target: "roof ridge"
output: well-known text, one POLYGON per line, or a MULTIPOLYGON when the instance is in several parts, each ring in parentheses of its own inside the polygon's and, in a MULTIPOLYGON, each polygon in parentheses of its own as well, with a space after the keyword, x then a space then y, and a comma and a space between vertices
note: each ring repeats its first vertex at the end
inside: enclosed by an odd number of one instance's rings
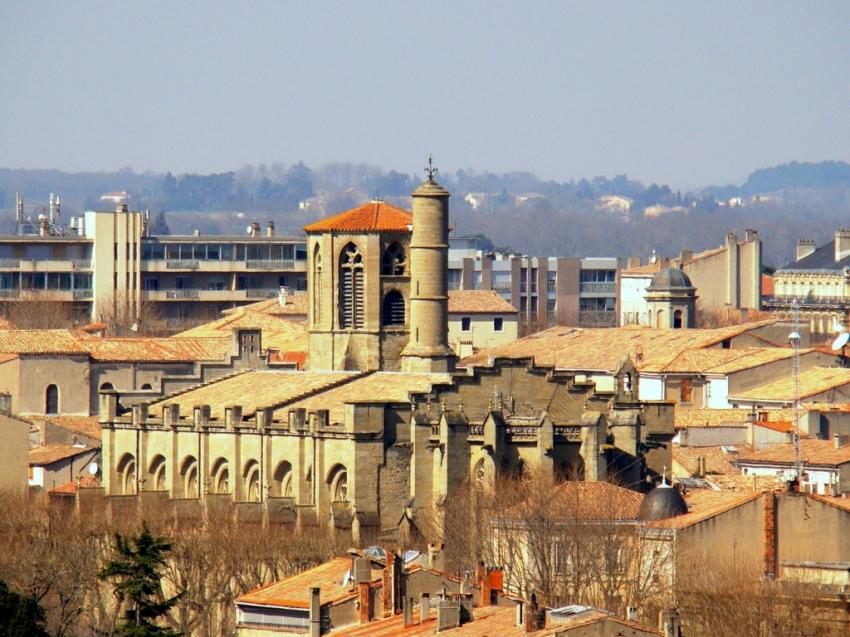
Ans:
MULTIPOLYGON (((261 370, 241 369, 229 374, 218 377, 208 382, 204 382, 201 378, 199 382, 181 390, 177 390, 169 394, 165 394, 154 402, 152 404, 162 403, 163 401, 171 399, 199 388, 217 384, 217 383, 249 372, 261 370)), ((177 379, 181 377, 173 377, 177 379)))
POLYGON ((279 403, 267 406, 267 408, 271 408, 274 410, 281 409, 289 405, 300 401, 322 392, 329 391, 336 388, 353 381, 368 377, 376 373, 378 370, 370 370, 368 371, 356 373, 333 381, 325 385, 302 392, 301 394, 279 403))

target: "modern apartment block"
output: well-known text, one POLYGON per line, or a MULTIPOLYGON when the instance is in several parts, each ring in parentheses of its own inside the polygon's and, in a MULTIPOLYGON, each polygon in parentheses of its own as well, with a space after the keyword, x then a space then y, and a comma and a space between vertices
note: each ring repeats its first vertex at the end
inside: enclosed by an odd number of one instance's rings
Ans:
POLYGON ((57 224, 58 215, 51 204, 50 216, 40 215, 35 222, 23 218, 22 201, 18 200, 18 234, 0 236, 0 301, 15 302, 46 300, 62 303, 82 317, 106 321, 118 318, 141 318, 151 307, 158 318, 175 327, 219 316, 221 311, 238 305, 276 296, 282 286, 297 290, 306 290, 305 238, 276 236, 271 222, 264 232, 253 222, 244 236, 150 236, 146 213, 128 210, 124 203, 111 211, 89 211, 64 226, 57 224))
POLYGON ((480 250, 474 238, 451 239, 449 254, 449 290, 494 290, 519 310, 518 320, 526 325, 539 326, 558 324, 592 327, 616 326, 618 318, 617 308, 619 260, 612 258, 537 257, 505 254, 480 250))

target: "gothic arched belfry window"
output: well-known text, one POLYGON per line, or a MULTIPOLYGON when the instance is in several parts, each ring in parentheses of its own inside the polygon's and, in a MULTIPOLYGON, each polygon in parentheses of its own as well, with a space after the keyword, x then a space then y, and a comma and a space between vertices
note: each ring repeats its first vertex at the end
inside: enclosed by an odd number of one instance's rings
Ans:
POLYGON ((340 256, 339 305, 340 327, 345 328, 363 328, 365 321, 364 272, 363 257, 356 245, 350 243, 345 246, 340 256))
POLYGON ((313 323, 318 325, 321 321, 321 298, 323 286, 322 283, 322 270, 321 255, 319 245, 315 245, 313 256, 313 284, 312 288, 313 304, 313 323))
POLYGON ((404 275, 405 271, 406 261, 405 253, 403 247, 397 242, 393 242, 386 250, 383 257, 381 270, 382 275, 404 275))

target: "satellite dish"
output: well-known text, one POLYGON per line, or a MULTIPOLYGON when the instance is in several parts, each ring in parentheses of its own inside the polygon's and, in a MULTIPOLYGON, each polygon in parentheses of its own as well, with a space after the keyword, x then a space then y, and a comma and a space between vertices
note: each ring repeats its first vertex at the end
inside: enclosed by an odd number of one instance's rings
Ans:
POLYGON ((249 225, 250 226, 247 226, 246 231, 249 235, 250 234, 252 230, 252 226, 249 225))
POLYGON ((99 470, 99 468, 96 462, 93 462, 89 465, 88 470, 89 474, 93 476, 96 476, 99 470))
POLYGON ((833 351, 839 351, 843 349, 850 339, 850 333, 845 332, 836 337, 831 346, 833 351))

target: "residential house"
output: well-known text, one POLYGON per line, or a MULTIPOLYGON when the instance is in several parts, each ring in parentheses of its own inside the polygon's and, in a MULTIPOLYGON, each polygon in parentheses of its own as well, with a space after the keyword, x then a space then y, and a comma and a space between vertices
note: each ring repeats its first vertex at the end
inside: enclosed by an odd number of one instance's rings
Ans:
MULTIPOLYGON (((799 462, 803 469, 800 489, 807 492, 825 495, 842 495, 850 492, 850 444, 836 434, 832 440, 821 440, 801 437, 799 441, 799 462)), ((769 476, 777 476, 786 481, 793 481, 797 475, 798 450, 792 442, 773 446, 739 457, 737 463, 744 475, 769 476)))

